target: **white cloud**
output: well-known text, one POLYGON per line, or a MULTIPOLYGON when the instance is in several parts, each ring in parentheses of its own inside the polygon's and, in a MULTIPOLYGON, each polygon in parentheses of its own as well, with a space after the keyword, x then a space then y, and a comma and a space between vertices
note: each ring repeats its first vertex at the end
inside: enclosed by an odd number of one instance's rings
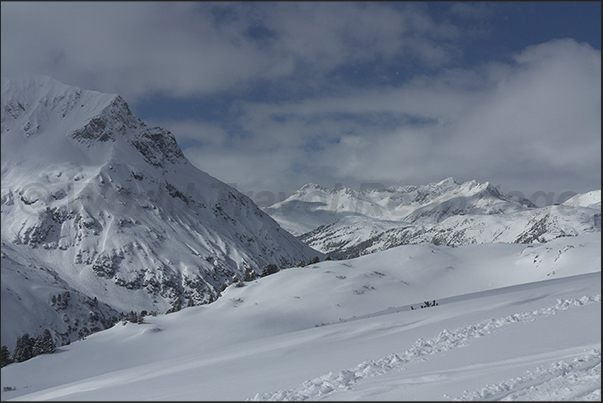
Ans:
POLYGON ((314 82, 330 69, 352 61, 369 60, 376 56, 390 57, 405 49, 417 59, 430 64, 446 62, 453 53, 433 41, 458 34, 454 27, 433 23, 424 11, 407 7, 408 11, 400 12, 385 4, 313 2, 259 3, 127 2, 2 2, 2 75, 20 73, 46 74, 66 83, 104 92, 118 93, 131 102, 144 95, 162 93, 172 96, 189 96, 244 88, 257 79, 299 78, 312 72, 314 82), (266 41, 250 39, 249 34, 252 27, 260 27, 269 33, 266 41), (231 17, 216 20, 216 8, 231 17))
POLYGON ((182 121, 168 120, 155 122, 170 129, 187 147, 186 154, 201 168, 221 179, 252 190, 271 189, 291 191, 309 181, 332 185, 338 182, 374 181, 421 184, 450 176, 518 186, 556 186, 556 190, 586 190, 587 184, 600 183, 601 101, 601 53, 588 45, 565 39, 531 46, 516 54, 512 61, 468 68, 457 67, 463 56, 463 40, 485 30, 483 19, 492 15, 492 8, 466 3, 452 4, 449 16, 438 21, 431 17, 424 3, 341 2, 214 2, 1 2, 1 48, 2 75, 27 73, 46 74, 69 84, 122 95, 129 103, 158 94, 177 97, 206 96, 222 92, 243 95, 257 89, 290 101, 258 102, 243 97, 235 102, 237 110, 224 125, 202 122, 200 117, 182 121), (395 85, 386 80, 376 88, 334 78, 328 74, 355 64, 377 60, 423 72, 395 85), (459 16, 462 21, 475 21, 462 29, 450 22, 459 16), (241 127, 241 133, 227 131, 226 124, 241 127))
MULTIPOLYGON (((512 186, 526 194, 538 191, 586 191, 586 183, 600 182, 601 100, 601 81, 600 52, 570 39, 530 47, 516 56, 517 63, 487 65, 473 71, 452 70, 430 77, 419 78, 405 86, 384 91, 357 90, 339 98, 310 99, 290 104, 245 104, 240 122, 253 136, 233 145, 235 150, 253 149, 254 157, 231 162, 218 170, 235 179, 242 171, 249 181, 264 189, 276 185, 270 172, 278 172, 281 177, 297 178, 296 183, 278 183, 290 191, 304 183, 305 178, 295 175, 293 167, 303 163, 312 180, 329 186, 344 180, 407 184, 419 184, 454 176, 461 180, 474 179, 512 186), (381 124, 370 117, 398 116, 399 124, 395 127, 381 124), (311 151, 304 150, 303 145, 311 136, 321 147, 311 151), (419 117, 425 120, 405 120, 404 116, 419 117), (256 166, 260 160, 265 169, 256 166), (544 186, 557 186, 553 190, 544 186)), ((209 150, 199 151, 199 163, 202 169, 213 167, 206 158, 209 150)))

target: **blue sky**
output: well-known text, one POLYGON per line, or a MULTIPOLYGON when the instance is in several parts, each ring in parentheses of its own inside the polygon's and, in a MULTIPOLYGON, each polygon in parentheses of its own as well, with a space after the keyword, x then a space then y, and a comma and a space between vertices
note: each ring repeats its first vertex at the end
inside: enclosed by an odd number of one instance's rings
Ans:
POLYGON ((253 196, 263 191, 288 194, 310 181, 332 188, 337 182, 353 186, 369 183, 388 185, 423 184, 445 179, 489 181, 505 192, 518 192, 529 198, 541 197, 536 203, 555 202, 571 193, 600 189, 601 91, 601 2, 129 2, 2 2, 2 76, 25 73, 49 75, 67 84, 121 95, 145 122, 172 130, 189 159, 199 168, 253 196))

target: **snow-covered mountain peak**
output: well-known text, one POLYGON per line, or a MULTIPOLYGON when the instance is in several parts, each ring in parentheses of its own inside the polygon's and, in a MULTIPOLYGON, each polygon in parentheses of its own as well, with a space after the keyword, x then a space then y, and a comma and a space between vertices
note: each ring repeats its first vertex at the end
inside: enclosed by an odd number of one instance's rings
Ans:
MULTIPOLYGON (((459 181, 458 183, 453 177, 449 177, 435 184, 436 187, 443 188, 448 188, 452 186, 459 185, 459 181)), ((469 182, 476 182, 473 180, 469 182)))
POLYGON ((317 184, 313 183, 308 183, 304 185, 301 188, 296 191, 296 194, 301 195, 306 195, 312 192, 328 192, 329 190, 327 188, 317 184))
POLYGON ((385 189, 360 190, 347 188, 328 190, 316 190, 311 193, 296 193, 282 202, 264 209, 285 228, 313 247, 335 258, 347 258, 398 245, 425 242, 455 246, 470 243, 509 242, 544 242, 558 237, 600 231, 600 193, 577 196, 565 203, 566 209, 540 208, 527 199, 504 194, 489 182, 468 181, 460 183, 451 177, 441 181, 424 185, 391 186, 385 189))
POLYGON ((480 183, 474 180, 461 183, 450 177, 438 182, 422 185, 391 186, 386 188, 355 189, 343 186, 331 190, 314 184, 307 184, 288 198, 264 209, 285 228, 296 235, 304 234, 321 226, 330 224, 343 217, 364 215, 380 222, 392 222, 405 223, 419 220, 441 220, 447 212, 469 212, 473 209, 502 211, 508 209, 521 209, 532 206, 516 202, 502 194, 488 182, 480 183), (439 209, 440 213, 432 214, 439 209))
POLYGON ((64 84, 47 76, 18 76, 14 78, 2 77, 2 114, 3 136, 7 130, 28 137, 41 134, 50 135, 64 135, 75 129, 83 126, 92 118, 98 115, 118 97, 116 94, 105 94, 95 91, 85 90, 64 84), (54 129, 48 134, 48 127, 54 129))
POLYGON ((601 190, 595 190, 585 193, 577 194, 561 204, 568 206, 578 206, 594 208, 601 209, 601 190))
POLYGON ((95 91, 86 90, 63 84, 47 76, 28 77, 22 76, 15 79, 2 78, 2 141, 4 146, 2 156, 3 165, 25 164, 21 157, 25 151, 34 165, 50 165, 58 163, 69 162, 79 165, 97 165, 126 158, 142 158, 150 165, 163 168, 165 163, 186 163, 186 159, 172 134, 162 128, 150 128, 131 112, 125 100, 115 94, 105 94, 95 91))
MULTIPOLYGON (((30 286, 44 290, 58 286, 46 284, 48 278, 64 279, 62 289, 81 296, 81 300, 94 297, 117 311, 141 310, 165 312, 182 304, 196 305, 214 301, 222 287, 244 276, 259 275, 268 263, 286 268, 322 255, 283 230, 249 198, 188 162, 172 134, 161 128, 148 126, 131 112, 126 102, 120 96, 90 91, 62 84, 47 77, 2 79, 2 296, 2 338, 9 340, 31 327, 4 325, 16 316, 32 314, 15 295, 3 291, 18 288, 17 282, 40 277, 28 272, 39 268, 53 274, 30 286), (21 272, 19 276, 5 276, 5 271, 21 272)), ((53 323, 52 330, 73 338, 61 316, 57 314, 58 323, 53 323)), ((49 293, 35 293, 43 304, 48 304, 49 293)), ((28 323, 37 325, 41 318, 29 318, 28 323)))

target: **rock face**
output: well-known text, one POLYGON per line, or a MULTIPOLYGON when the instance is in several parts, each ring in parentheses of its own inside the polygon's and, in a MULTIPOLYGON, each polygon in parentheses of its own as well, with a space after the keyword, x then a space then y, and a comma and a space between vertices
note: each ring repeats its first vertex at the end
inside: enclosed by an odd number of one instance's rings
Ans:
POLYGON ((87 328, 108 326, 122 312, 147 310, 161 313, 191 304, 196 305, 213 301, 223 287, 247 275, 259 274, 266 265, 273 264, 280 269, 323 255, 304 244, 282 228, 247 197, 192 165, 185 157, 172 134, 160 127, 149 127, 131 112, 125 101, 117 95, 99 93, 65 85, 48 77, 22 77, 2 80, 2 341, 10 348, 18 335, 26 331, 33 336, 50 326, 55 335, 69 333, 64 339, 77 338, 79 329, 70 334, 65 323, 86 322, 90 316, 108 319, 90 322, 87 328), (35 312, 38 306, 51 307, 53 295, 70 292, 72 306, 94 301, 89 310, 72 312, 55 320, 35 312), (29 297, 20 297, 19 293, 28 293, 29 297), (40 292, 26 292, 35 288, 40 292))
POLYGON ((458 183, 451 177, 440 182, 419 186, 399 186, 382 189, 359 190, 346 188, 328 189, 312 184, 307 184, 287 199, 264 209, 276 220, 309 245, 337 259, 347 259, 405 244, 432 243, 438 245, 458 246, 467 244, 500 242, 519 243, 546 242, 558 237, 573 236, 583 233, 600 231, 600 190, 576 196, 561 205, 539 208, 526 199, 516 199, 503 194, 490 184, 473 181, 458 183))

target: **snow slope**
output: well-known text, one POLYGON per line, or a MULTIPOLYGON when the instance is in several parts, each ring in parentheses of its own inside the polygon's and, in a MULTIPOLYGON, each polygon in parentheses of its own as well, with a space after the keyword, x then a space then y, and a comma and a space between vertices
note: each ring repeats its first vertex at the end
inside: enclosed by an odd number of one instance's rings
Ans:
POLYGON ((572 206, 580 206, 587 207, 596 208, 600 209, 601 205, 601 189, 581 194, 577 194, 564 202, 563 205, 572 206))
POLYGON ((426 242, 454 246, 477 243, 507 242, 514 243, 546 242, 561 236, 573 236, 583 233, 600 231, 600 190, 577 196, 558 206, 537 207, 527 200, 504 195, 490 184, 473 181, 458 183, 451 177, 440 182, 419 186, 400 186, 383 189, 358 190, 346 188, 328 189, 312 184, 306 185, 287 199, 264 209, 276 220, 310 246, 338 259, 354 257, 404 244, 414 244, 426 242))
POLYGON ((2 368, 2 400, 502 400, 601 400, 601 320, 600 233, 554 239, 546 244, 490 244, 461 246, 407 245, 345 261, 328 261, 300 268, 292 268, 236 287, 231 285, 216 302, 146 319, 144 324, 120 324, 59 349, 55 354, 38 356, 30 360, 2 368), (421 303, 435 300, 438 305, 420 309, 421 303))
POLYGON ((132 113, 122 97, 68 86, 48 77, 2 78, 2 192, 2 343, 12 349, 16 337, 26 331, 35 337, 43 326, 50 326, 58 340, 68 341, 88 333, 96 323, 74 329, 73 322, 87 322, 89 315, 112 315, 116 313, 142 310, 163 312, 183 306, 207 303, 215 299, 221 288, 241 278, 246 271, 259 274, 266 264, 276 264, 280 269, 321 255, 285 231, 246 196, 193 166, 185 157, 172 134, 160 127, 149 127, 132 113), (50 298, 58 292, 77 291, 83 299, 95 299, 113 309, 56 312, 50 298), (33 292, 27 300, 19 297, 23 279, 34 278, 40 292, 33 292), (38 277, 40 270, 52 274, 38 277), (62 335, 71 326, 70 334, 62 335))
POLYGON ((2 290, 1 294, 2 312, 2 345, 6 345, 12 353, 17 338, 25 332, 34 337, 42 334, 45 329, 52 329, 58 345, 76 340, 92 332, 110 327, 120 319, 120 313, 110 306, 84 294, 73 288, 52 269, 44 266, 26 265, 15 261, 6 254, 5 250, 10 249, 12 245, 4 245, 2 255, 2 290))

